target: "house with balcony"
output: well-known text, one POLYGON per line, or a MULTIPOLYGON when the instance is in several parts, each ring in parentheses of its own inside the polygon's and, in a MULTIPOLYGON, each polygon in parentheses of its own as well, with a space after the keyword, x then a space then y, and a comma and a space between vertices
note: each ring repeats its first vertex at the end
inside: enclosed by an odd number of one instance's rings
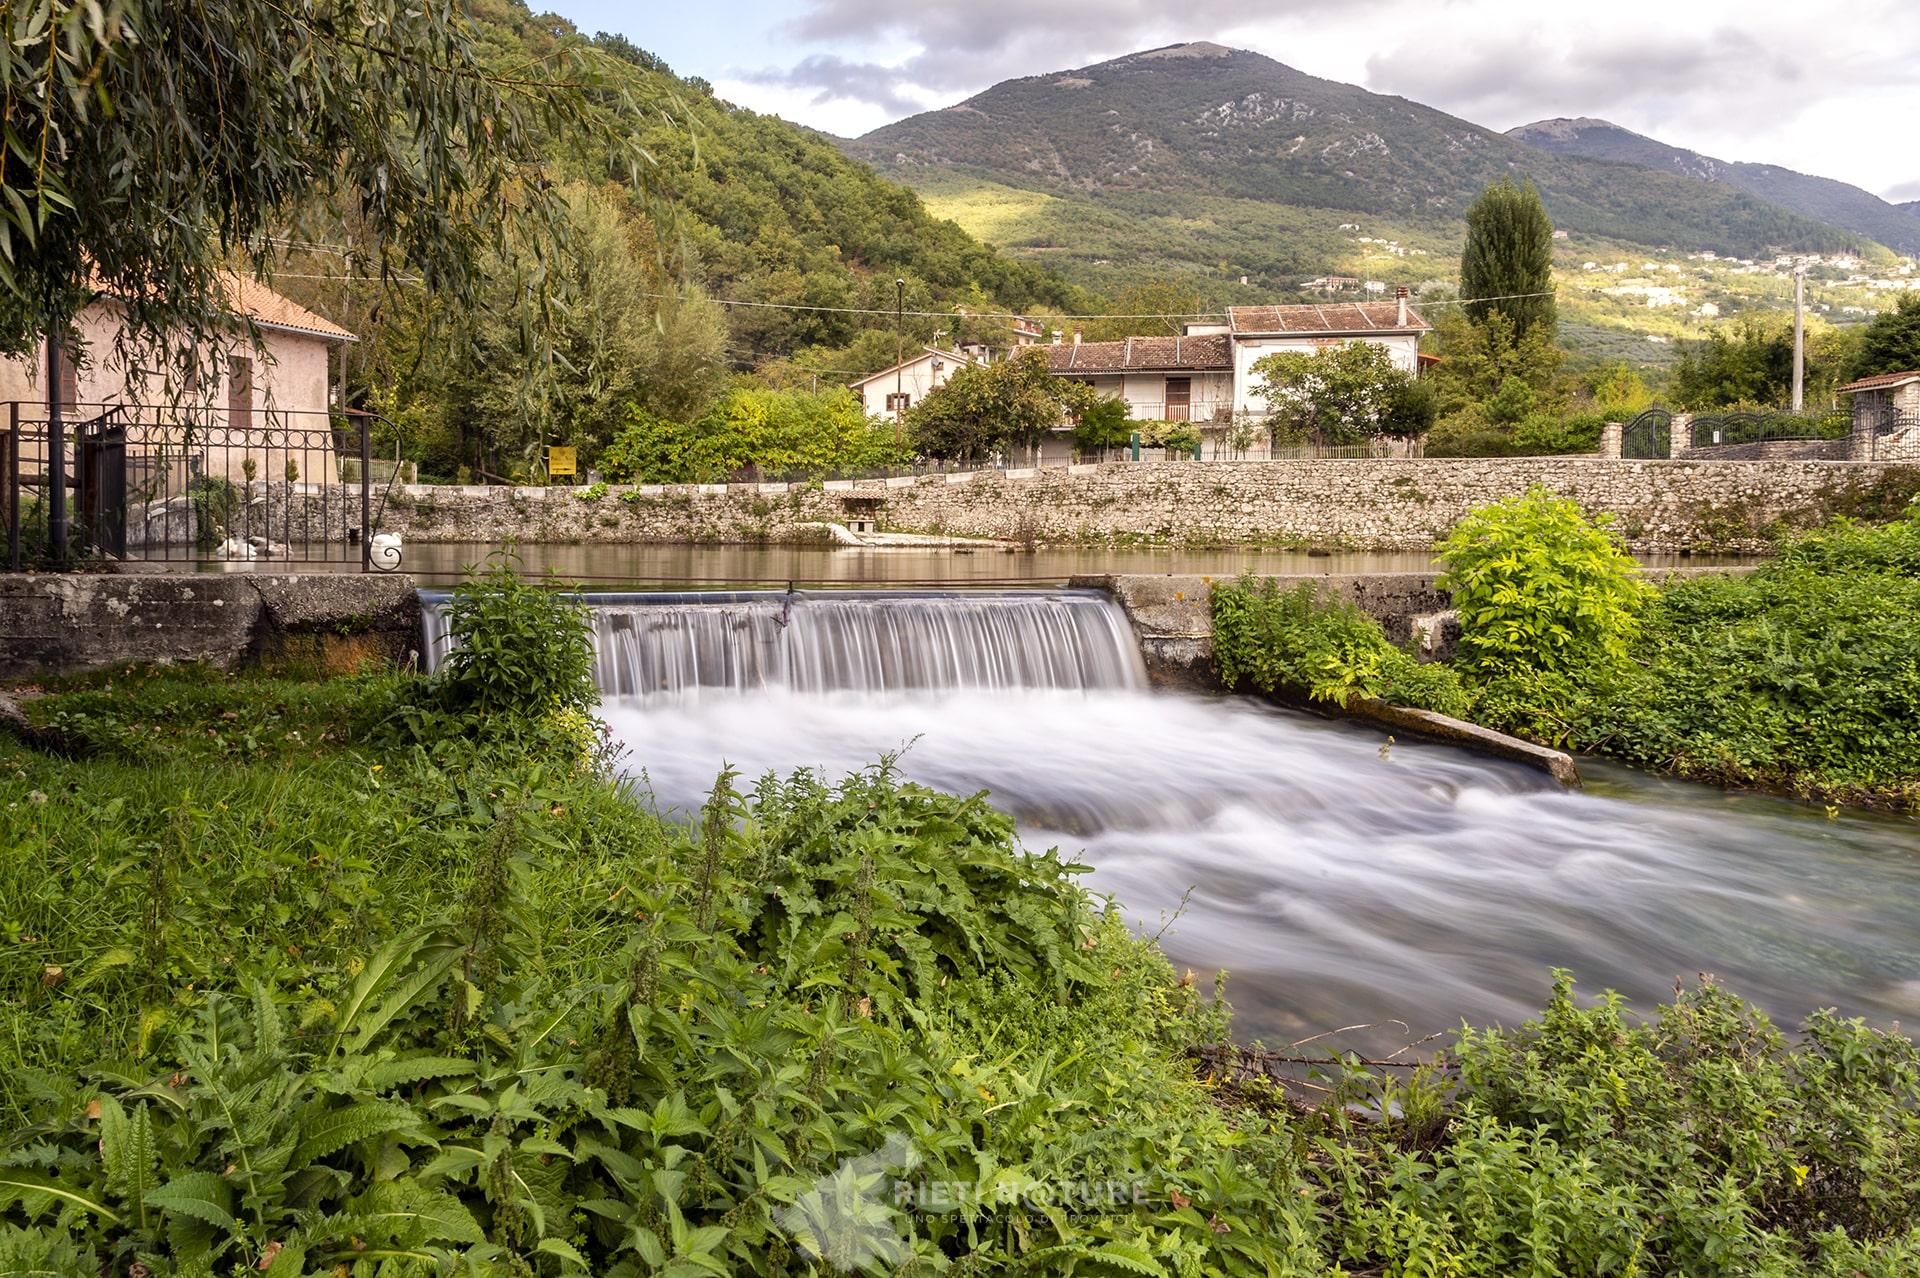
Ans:
POLYGON ((1432 327, 1412 308, 1404 289, 1394 301, 1229 307, 1226 322, 1188 323, 1179 337, 1131 337, 1115 341, 1058 343, 1049 348, 1049 369, 1055 375, 1087 382, 1098 394, 1124 397, 1136 419, 1220 422, 1239 416, 1263 417, 1267 411, 1261 379, 1252 366, 1265 355, 1288 351, 1310 353, 1338 344, 1364 340, 1385 348, 1395 366, 1417 377, 1421 367, 1419 340, 1432 327))
POLYGON ((1135 419, 1206 422, 1231 414, 1233 399, 1233 363, 1230 337, 1222 334, 1153 337, 1131 337, 1115 341, 1059 343, 1049 348, 1049 370, 1056 376, 1082 381, 1103 397, 1125 398, 1135 419))

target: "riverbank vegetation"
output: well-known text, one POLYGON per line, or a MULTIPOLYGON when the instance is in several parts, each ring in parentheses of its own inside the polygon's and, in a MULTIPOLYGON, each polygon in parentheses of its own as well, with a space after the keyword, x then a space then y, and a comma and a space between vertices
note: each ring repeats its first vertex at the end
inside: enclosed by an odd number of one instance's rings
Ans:
POLYGON ((1646 580, 1606 520, 1589 520, 1575 503, 1537 491, 1474 512, 1441 545, 1441 588, 1450 592, 1462 631, 1452 661, 1419 668, 1350 605, 1247 580, 1215 585, 1212 605, 1217 666, 1225 682, 1340 703, 1352 691, 1469 718, 1495 728, 1574 751, 1607 754, 1645 768, 1717 784, 1762 788, 1813 799, 1920 811, 1920 506, 1878 528, 1845 520, 1787 540, 1777 556, 1750 573, 1700 573, 1656 583, 1646 580))
POLYGON ((0 884, 8 943, 0 977, 0 1269, 56 1273, 768 1274, 839 1270, 1141 1274, 1523 1273, 1905 1274, 1920 1260, 1920 1060, 1908 1040, 1824 1015, 1791 1037, 1712 986, 1686 991, 1651 1025, 1557 985, 1541 1018, 1517 1030, 1467 1032, 1442 1062, 1409 1071, 1329 1062, 1306 1088, 1273 1082, 1266 1057, 1226 1047, 1228 1014, 1078 883, 1082 866, 1025 848, 985 798, 945 796, 905 782, 885 761, 850 779, 720 777, 701 812, 661 816, 613 772, 606 748, 554 749, 591 693, 561 614, 501 573, 468 588, 454 619, 471 653, 449 676, 334 680, 133 671, 72 682, 28 703, 62 753, 0 745, 0 884), (508 637, 532 614, 561 633, 542 679, 521 679, 508 637))

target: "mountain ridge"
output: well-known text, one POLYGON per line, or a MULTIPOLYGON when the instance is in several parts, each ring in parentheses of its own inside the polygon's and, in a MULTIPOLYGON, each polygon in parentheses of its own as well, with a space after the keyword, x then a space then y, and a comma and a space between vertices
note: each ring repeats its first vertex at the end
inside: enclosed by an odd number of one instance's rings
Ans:
POLYGON ((1906 254, 1920 253, 1920 207, 1896 205, 1853 185, 1771 164, 1725 161, 1644 135, 1595 117, 1555 117, 1507 129, 1505 136, 1554 154, 1633 164, 1697 180, 1727 184, 1803 215, 1846 229, 1906 254))
POLYGON ((1107 203, 1190 194, 1248 200, 1312 211, 1341 211, 1453 227, 1482 186, 1508 175, 1536 181, 1558 226, 1616 241, 1753 255, 1774 247, 1832 251, 1855 246, 1860 235, 1793 212, 1732 185, 1544 150, 1422 104, 1310 75, 1260 54, 1204 42, 1147 50, 1092 65, 1004 81, 959 103, 894 122, 842 144, 845 151, 912 185, 943 174, 983 176, 1010 186, 1107 203))

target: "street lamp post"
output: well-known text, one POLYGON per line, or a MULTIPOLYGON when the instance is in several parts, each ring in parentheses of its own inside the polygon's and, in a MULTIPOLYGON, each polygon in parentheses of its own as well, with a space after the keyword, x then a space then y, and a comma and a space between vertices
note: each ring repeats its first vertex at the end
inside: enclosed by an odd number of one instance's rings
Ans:
POLYGON ((904 308, 904 277, 896 277, 896 393, 894 399, 894 413, 896 421, 896 449, 901 445, 904 410, 903 376, 904 372, 904 339, 903 330, 904 308))

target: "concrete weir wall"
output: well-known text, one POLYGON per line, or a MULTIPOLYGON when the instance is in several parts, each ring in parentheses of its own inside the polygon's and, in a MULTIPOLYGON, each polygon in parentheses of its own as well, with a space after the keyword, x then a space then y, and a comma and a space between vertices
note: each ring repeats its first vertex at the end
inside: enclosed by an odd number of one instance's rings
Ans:
POLYGON ((872 501, 882 530, 1069 543, 1141 543, 1179 545, 1306 545, 1363 549, 1427 549, 1474 507, 1539 486, 1575 498, 1590 511, 1611 513, 1636 550, 1765 550, 1775 529, 1812 526, 1836 514, 1891 518, 1920 488, 1920 466, 1791 459, 1650 461, 1562 457, 1479 459, 1381 459, 1221 462, 1143 462, 925 475, 877 481, 615 487, 610 489, 407 486, 392 493, 383 522, 412 541, 749 542, 806 539, 872 501))
POLYGON ((288 660, 335 672, 352 669, 371 657, 404 662, 419 643, 419 603, 412 579, 401 576, 326 574, 109 573, 111 574, 0 574, 0 678, 27 679, 135 664, 203 661, 226 669, 259 660, 288 660))
MULTIPOLYGON (((1139 641, 1150 677, 1158 684, 1208 689, 1220 686, 1213 666, 1209 600, 1213 579, 1202 576, 1107 575, 1074 577, 1073 586, 1108 591, 1126 612, 1139 641)), ((1459 633, 1445 593, 1437 589, 1435 573, 1382 573, 1378 574, 1272 575, 1282 589, 1313 582, 1325 594, 1344 596, 1377 621, 1395 643, 1420 643, 1436 656, 1445 656, 1459 633)), ((1362 721, 1385 730, 1490 755, 1544 772, 1566 787, 1580 785, 1575 761, 1566 753, 1433 712, 1392 705, 1369 698, 1355 698, 1337 712, 1323 704, 1295 701, 1296 707, 1362 721)))

